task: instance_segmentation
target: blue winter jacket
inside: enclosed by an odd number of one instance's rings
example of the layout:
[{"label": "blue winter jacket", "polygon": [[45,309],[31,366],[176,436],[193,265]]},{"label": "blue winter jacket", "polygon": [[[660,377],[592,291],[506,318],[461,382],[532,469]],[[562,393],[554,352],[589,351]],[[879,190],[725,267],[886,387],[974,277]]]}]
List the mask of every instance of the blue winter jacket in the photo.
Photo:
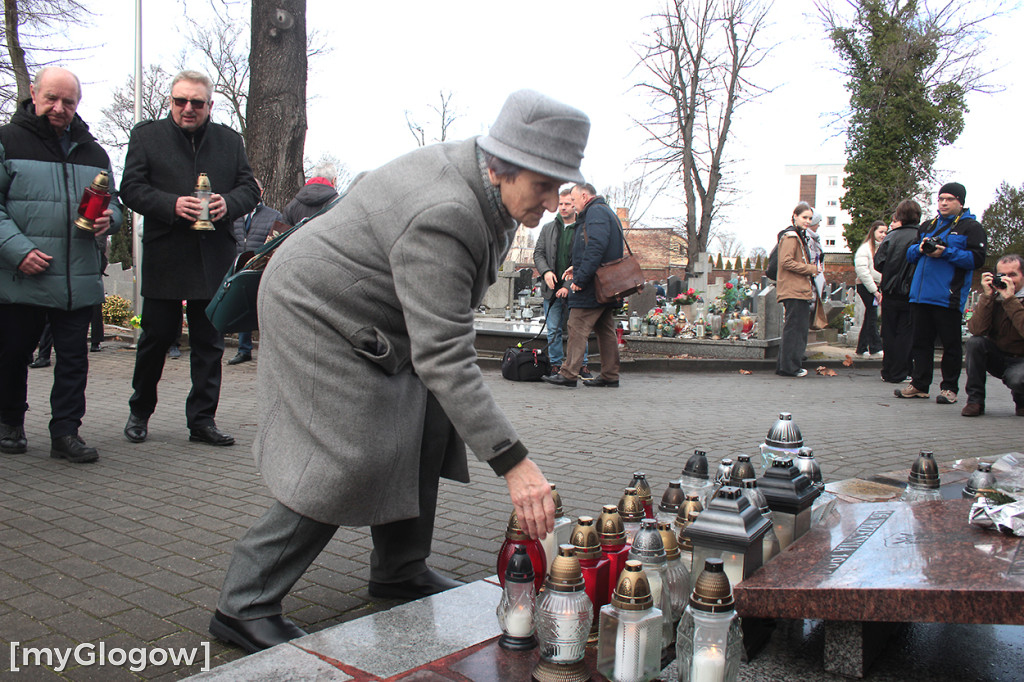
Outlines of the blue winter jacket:
[{"label": "blue winter jacket", "polygon": [[600,196],[591,201],[577,217],[577,227],[572,251],[573,278],[572,283],[581,288],[580,292],[569,290],[568,303],[569,308],[596,308],[611,304],[598,303],[595,292],[594,275],[599,266],[623,257],[623,234],[621,224],[616,214]]},{"label": "blue winter jacket", "polygon": [[[931,305],[963,311],[971,285],[973,270],[982,266],[986,257],[987,236],[982,226],[968,210],[964,209],[958,216],[947,218],[939,216],[921,227],[920,238],[907,248],[907,260],[916,266],[910,289],[910,302]],[[922,238],[940,236],[947,244],[945,251],[937,258],[927,256],[921,253],[919,247]]]}]

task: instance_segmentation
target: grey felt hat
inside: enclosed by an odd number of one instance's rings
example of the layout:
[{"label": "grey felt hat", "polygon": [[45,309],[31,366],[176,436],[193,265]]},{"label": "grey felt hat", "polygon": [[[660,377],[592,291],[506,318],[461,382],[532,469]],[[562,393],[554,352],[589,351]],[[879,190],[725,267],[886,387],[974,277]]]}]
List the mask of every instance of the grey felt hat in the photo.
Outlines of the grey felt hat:
[{"label": "grey felt hat", "polygon": [[509,95],[489,133],[477,139],[477,143],[485,151],[505,161],[529,170],[564,181],[583,182],[584,178],[579,169],[590,130],[590,120],[583,112],[535,91],[523,89]]}]

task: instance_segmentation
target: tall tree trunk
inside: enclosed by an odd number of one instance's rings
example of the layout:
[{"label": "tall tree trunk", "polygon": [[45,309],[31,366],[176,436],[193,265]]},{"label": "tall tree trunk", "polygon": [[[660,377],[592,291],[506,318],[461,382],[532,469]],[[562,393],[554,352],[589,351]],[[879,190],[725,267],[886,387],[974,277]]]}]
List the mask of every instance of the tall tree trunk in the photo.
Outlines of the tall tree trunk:
[{"label": "tall tree trunk", "polygon": [[307,60],[306,0],[252,0],[249,94],[246,115],[246,143],[248,156],[255,173],[264,186],[263,201],[270,206],[281,208],[292,198],[304,182],[302,162],[307,125],[306,108]]},{"label": "tall tree trunk", "polygon": [[30,96],[29,83],[29,78],[24,49],[20,46],[18,16],[18,0],[4,0],[5,28],[7,45],[12,69],[14,73],[17,87],[17,102],[19,103]]}]

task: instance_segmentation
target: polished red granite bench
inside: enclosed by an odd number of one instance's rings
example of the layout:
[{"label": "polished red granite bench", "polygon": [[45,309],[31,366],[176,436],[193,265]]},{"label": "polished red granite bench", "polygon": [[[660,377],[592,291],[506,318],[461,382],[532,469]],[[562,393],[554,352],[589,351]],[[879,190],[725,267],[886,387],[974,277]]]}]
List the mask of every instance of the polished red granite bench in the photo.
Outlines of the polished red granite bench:
[{"label": "polished red granite bench", "polygon": [[971,526],[967,521],[970,500],[945,500],[936,502],[909,504],[899,502],[843,504],[827,525],[816,527],[735,589],[737,610],[742,616],[768,618],[819,619],[826,621],[825,670],[860,678],[894,624],[914,622],[993,624],[1024,624],[1024,545],[1019,538]]}]

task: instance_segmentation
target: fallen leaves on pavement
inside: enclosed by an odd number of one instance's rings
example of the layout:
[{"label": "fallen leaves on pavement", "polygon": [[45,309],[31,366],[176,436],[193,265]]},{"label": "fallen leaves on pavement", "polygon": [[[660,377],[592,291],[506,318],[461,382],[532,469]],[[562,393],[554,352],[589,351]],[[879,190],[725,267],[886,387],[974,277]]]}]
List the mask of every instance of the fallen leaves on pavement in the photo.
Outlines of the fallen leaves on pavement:
[{"label": "fallen leaves on pavement", "polygon": [[835,371],[824,366],[820,366],[816,368],[816,373],[823,376],[828,376],[830,377],[838,375]]}]

